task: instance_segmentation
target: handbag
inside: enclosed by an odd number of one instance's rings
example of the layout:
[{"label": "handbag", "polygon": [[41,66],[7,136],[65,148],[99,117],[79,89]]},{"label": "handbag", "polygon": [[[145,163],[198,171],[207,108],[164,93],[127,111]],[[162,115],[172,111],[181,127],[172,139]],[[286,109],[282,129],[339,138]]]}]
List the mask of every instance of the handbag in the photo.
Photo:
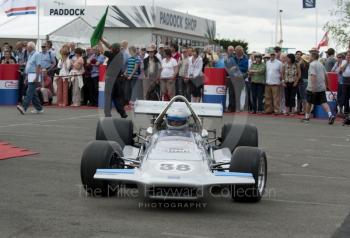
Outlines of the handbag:
[{"label": "handbag", "polygon": [[190,79],[191,81],[197,88],[203,85],[204,83],[204,76],[202,75],[198,75],[200,76],[197,76],[193,78]]}]

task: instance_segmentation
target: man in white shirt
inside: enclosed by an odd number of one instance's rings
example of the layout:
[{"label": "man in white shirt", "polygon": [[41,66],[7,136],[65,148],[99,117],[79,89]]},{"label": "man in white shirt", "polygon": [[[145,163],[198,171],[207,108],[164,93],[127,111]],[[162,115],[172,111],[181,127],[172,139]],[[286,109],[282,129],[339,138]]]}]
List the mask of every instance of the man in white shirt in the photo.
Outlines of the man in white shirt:
[{"label": "man in white shirt", "polygon": [[270,59],[266,64],[266,76],[265,97],[265,112],[266,114],[270,114],[274,113],[275,115],[279,115],[280,113],[280,94],[279,96],[280,90],[281,79],[282,67],[282,63],[278,60],[276,58],[276,54],[277,53],[273,52],[270,55]]}]

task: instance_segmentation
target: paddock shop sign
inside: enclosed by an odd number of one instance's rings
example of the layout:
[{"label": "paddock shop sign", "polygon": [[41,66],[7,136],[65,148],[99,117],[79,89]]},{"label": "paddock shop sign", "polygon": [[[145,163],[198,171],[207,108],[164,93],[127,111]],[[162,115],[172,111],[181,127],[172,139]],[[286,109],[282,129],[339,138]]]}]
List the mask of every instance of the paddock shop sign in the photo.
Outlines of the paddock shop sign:
[{"label": "paddock shop sign", "polygon": [[203,18],[183,13],[163,8],[157,6],[156,11],[155,27],[162,29],[175,31],[176,32],[187,33],[192,35],[203,36],[209,37],[210,35],[215,34],[215,21],[213,21]]},{"label": "paddock shop sign", "polygon": [[168,12],[160,11],[159,16],[159,24],[182,29],[193,31],[195,32],[197,25],[197,20],[191,17],[184,17],[177,14],[173,14]]}]

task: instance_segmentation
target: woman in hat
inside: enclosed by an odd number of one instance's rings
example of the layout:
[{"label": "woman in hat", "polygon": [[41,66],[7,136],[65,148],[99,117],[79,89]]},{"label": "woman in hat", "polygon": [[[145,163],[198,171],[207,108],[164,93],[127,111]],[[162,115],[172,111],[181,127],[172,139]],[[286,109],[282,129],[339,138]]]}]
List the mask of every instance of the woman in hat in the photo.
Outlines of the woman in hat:
[{"label": "woman in hat", "polygon": [[157,50],[156,52],[156,47],[153,43],[147,48],[148,58],[146,55],[144,60],[143,61],[144,68],[143,89],[143,98],[146,100],[150,100],[147,96],[149,93],[159,82],[161,70],[161,64],[159,60],[156,56]]}]

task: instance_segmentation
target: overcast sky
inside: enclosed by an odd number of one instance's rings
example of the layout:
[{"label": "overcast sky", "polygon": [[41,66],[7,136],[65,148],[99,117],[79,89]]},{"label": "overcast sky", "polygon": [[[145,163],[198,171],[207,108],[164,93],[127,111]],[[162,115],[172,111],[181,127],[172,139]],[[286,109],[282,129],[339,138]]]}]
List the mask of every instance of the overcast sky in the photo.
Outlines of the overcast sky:
[{"label": "overcast sky", "polygon": [[[278,0],[217,0],[213,1],[197,0],[154,0],[154,1],[155,5],[164,7],[211,19],[216,21],[217,29],[217,37],[221,38],[240,39],[248,41],[250,51],[255,50],[262,51],[267,47],[275,44],[275,40],[276,4]],[[305,50],[309,49],[315,45],[316,38],[315,34],[316,18],[315,9],[302,9],[302,0],[279,0],[279,9],[283,9],[283,46]],[[330,18],[329,11],[334,7],[334,0],[316,0],[319,18],[318,29],[318,40],[319,42],[324,34],[322,27]],[[153,5],[153,0],[87,0],[87,5]],[[58,0],[61,2],[84,4],[85,0]],[[335,47],[334,42],[330,41],[331,46]]]}]

